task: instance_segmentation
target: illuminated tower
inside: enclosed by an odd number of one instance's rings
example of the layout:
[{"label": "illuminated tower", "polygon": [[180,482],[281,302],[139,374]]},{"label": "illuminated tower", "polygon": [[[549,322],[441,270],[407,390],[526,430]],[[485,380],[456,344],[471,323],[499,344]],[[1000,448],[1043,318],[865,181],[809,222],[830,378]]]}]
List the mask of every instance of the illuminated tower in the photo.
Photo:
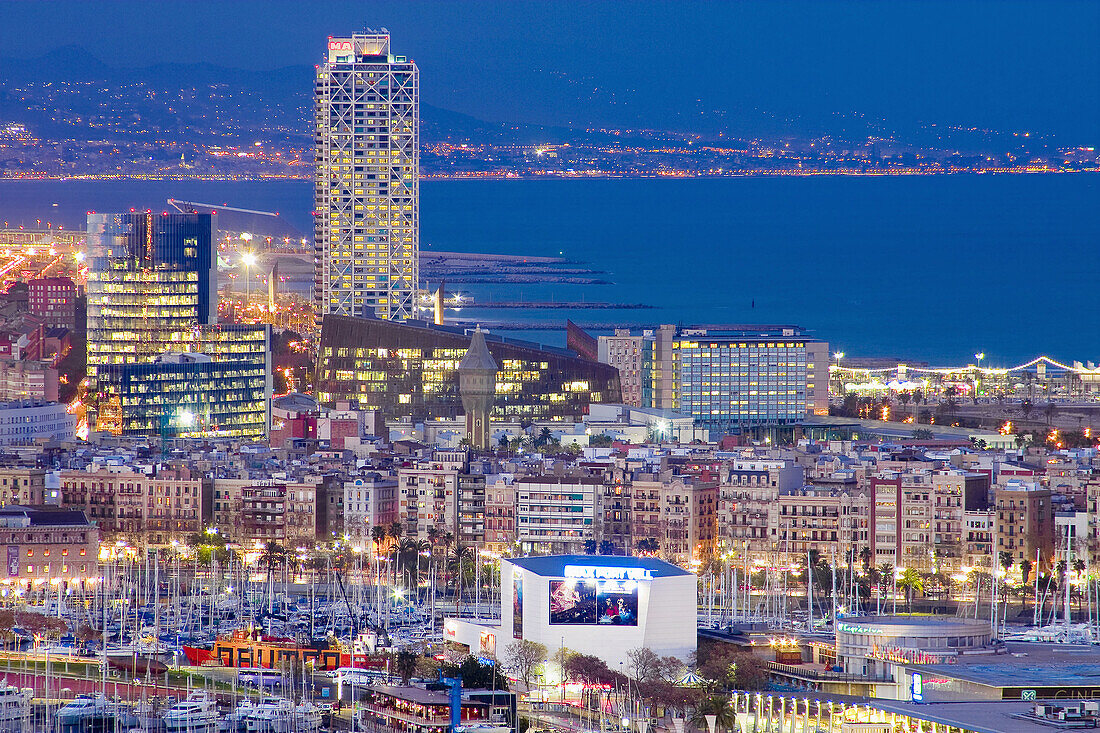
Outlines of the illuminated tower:
[{"label": "illuminated tower", "polygon": [[466,427],[467,437],[472,448],[483,450],[489,448],[490,436],[490,413],[496,392],[496,376],[498,365],[488,349],[483,332],[479,328],[472,333],[470,345],[458,366],[459,382],[459,391],[466,418]]},{"label": "illuminated tower", "polygon": [[419,114],[418,69],[411,60],[391,54],[389,33],[383,32],[328,39],[325,63],[317,68],[315,87],[315,264],[314,309],[318,327],[325,314],[378,317],[384,319],[407,319],[416,317],[419,244]]}]

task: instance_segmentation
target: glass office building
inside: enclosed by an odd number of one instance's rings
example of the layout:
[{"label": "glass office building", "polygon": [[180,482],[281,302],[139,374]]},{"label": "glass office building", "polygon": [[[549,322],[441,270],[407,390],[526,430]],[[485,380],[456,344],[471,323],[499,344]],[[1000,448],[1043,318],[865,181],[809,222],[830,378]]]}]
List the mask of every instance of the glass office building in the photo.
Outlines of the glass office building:
[{"label": "glass office building", "polygon": [[266,435],[268,420],[267,370],[263,359],[215,361],[205,354],[168,353],[151,363],[112,365],[103,368],[104,381],[112,387],[111,398],[103,407],[101,418],[116,425],[121,435],[172,438],[225,438],[262,439]]},{"label": "glass office building", "polygon": [[[451,418],[464,413],[459,392],[458,366],[472,339],[461,329],[431,325],[421,321],[400,322],[327,315],[324,319],[318,353],[317,396],[321,404],[332,407],[339,401],[350,401],[365,409],[379,409],[387,419],[409,417],[413,419]],[[577,420],[587,413],[589,403],[618,403],[622,397],[616,368],[582,357],[568,350],[485,334],[486,345],[497,365],[496,390],[490,416],[495,420]]]},{"label": "glass office building", "polygon": [[212,215],[193,213],[157,214],[146,212],[88,215],[88,244],[87,320],[88,374],[94,391],[100,365],[151,361],[165,351],[179,348],[196,326],[214,323],[217,317],[217,277]]},{"label": "glass office building", "polygon": [[[208,403],[220,397],[223,386],[214,375],[229,370],[236,380],[246,373],[254,389],[266,390],[262,410],[253,399],[230,400],[216,410],[242,409],[239,420],[217,419],[218,426],[267,423],[270,384],[269,329],[265,326],[223,325],[217,324],[217,275],[213,215],[196,213],[157,213],[147,212],[88,214],[88,256],[87,311],[89,428],[117,435],[148,435],[147,422],[167,419],[164,415],[183,405],[178,376],[183,365],[195,373],[188,399]],[[196,355],[189,364],[172,363],[171,354]],[[232,434],[263,436],[267,431],[252,428]],[[221,428],[203,434],[222,434]],[[199,367],[207,361],[218,366]]]},{"label": "glass office building", "polygon": [[388,33],[366,33],[328,40],[324,63],[317,68],[315,87],[315,264],[314,309],[318,324],[326,313],[402,320],[417,317],[419,230],[419,116],[418,69],[411,60],[391,54]]}]

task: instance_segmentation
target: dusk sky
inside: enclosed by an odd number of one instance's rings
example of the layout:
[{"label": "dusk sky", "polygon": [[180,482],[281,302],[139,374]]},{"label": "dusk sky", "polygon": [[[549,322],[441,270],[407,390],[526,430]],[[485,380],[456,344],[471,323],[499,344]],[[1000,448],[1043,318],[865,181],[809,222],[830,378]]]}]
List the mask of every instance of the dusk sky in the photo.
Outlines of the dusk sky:
[{"label": "dusk sky", "polygon": [[414,58],[422,70],[422,101],[488,119],[557,124],[598,122],[626,125],[720,109],[735,119],[765,113],[823,119],[832,113],[859,112],[905,126],[919,120],[1056,134],[1067,144],[1100,143],[1100,2],[945,2],[590,3],[460,2],[0,2],[0,56],[31,58],[63,45],[80,45],[112,66],[143,66],[164,62],[193,62],[256,69],[317,63],[325,38],[371,27],[391,30],[394,51]]}]

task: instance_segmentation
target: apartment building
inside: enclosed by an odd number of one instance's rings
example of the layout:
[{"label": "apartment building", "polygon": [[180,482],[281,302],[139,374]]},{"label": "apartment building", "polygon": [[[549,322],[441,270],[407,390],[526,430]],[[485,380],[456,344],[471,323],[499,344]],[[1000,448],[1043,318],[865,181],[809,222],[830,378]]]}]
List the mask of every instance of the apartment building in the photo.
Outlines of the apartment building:
[{"label": "apartment building", "polygon": [[1011,480],[995,488],[996,531],[996,554],[999,558],[1001,552],[1008,552],[1017,565],[1026,559],[1038,568],[1051,561],[1054,550],[1054,521],[1051,491],[1034,482]]},{"label": "apartment building", "polygon": [[302,546],[310,547],[317,540],[316,519],[316,486],[312,484],[290,484],[262,481],[242,488],[240,492],[240,512],[229,529],[230,535],[240,543],[256,546],[272,541],[291,548]]},{"label": "apartment building", "polygon": [[515,537],[515,492],[511,476],[495,475],[486,480],[485,540],[486,548],[498,552],[514,547]]},{"label": "apartment building", "polygon": [[45,471],[37,468],[20,466],[2,466],[0,470],[0,506],[15,504],[26,506],[38,506],[46,503],[45,480]]},{"label": "apartment building", "polygon": [[211,523],[234,542],[246,546],[273,541],[289,546],[312,545],[318,538],[318,517],[317,502],[318,486],[322,481],[321,477],[308,477],[303,481],[295,481],[239,479],[214,479],[213,484],[213,507]]},{"label": "apartment building", "polygon": [[603,479],[586,477],[563,477],[536,475],[516,479],[513,485],[515,492],[515,539],[524,551],[544,552],[556,554],[578,554],[584,552],[585,541],[595,539],[595,499]]},{"label": "apartment building", "polygon": [[55,580],[67,587],[71,583],[82,583],[87,579],[98,578],[97,562],[101,535],[99,528],[89,521],[85,513],[79,510],[34,507],[6,506],[0,509],[0,546],[3,550],[6,568],[0,583],[6,596],[10,584],[38,584]]},{"label": "apartment building", "polygon": [[372,528],[380,525],[388,528],[398,517],[398,479],[373,473],[343,482],[343,503],[344,533],[352,542],[365,543],[370,541]]},{"label": "apartment building", "polygon": [[418,540],[429,540],[429,529],[434,528],[440,532],[450,532],[456,539],[459,535],[458,518],[459,477],[462,472],[458,467],[446,467],[438,464],[421,467],[400,467],[397,472],[398,496],[398,520],[404,523],[403,536]]},{"label": "apartment building", "polygon": [[778,550],[786,554],[802,556],[813,550],[822,558],[834,558],[838,562],[855,561],[869,542],[869,495],[861,493],[856,494],[814,487],[784,491],[778,498]]},{"label": "apartment building", "polygon": [[644,348],[646,338],[652,339],[652,334],[631,335],[629,329],[615,329],[613,336],[598,336],[598,361],[616,367],[619,373],[623,404],[637,407],[642,407],[642,396]]},{"label": "apartment building", "polygon": [[127,466],[98,466],[88,471],[65,470],[61,472],[61,507],[83,510],[90,520],[100,526],[105,540],[124,540],[146,546],[162,546],[185,541],[189,535],[203,530],[211,515],[212,484],[209,480],[193,474],[186,468],[157,470],[150,474],[135,471]]}]

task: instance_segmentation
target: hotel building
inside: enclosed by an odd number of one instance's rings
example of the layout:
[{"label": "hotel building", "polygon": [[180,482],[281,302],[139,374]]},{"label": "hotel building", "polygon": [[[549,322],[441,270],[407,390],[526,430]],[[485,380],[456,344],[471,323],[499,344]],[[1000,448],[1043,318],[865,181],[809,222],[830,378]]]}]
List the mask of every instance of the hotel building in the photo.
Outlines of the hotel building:
[{"label": "hotel building", "polygon": [[828,414],[828,344],[809,337],[802,329],[791,326],[712,326],[688,328],[664,325],[644,338],[642,400],[643,406],[675,410],[693,417],[697,424],[717,435],[755,428],[799,424],[810,414]]},{"label": "hotel building", "polygon": [[315,86],[315,260],[314,309],[319,327],[324,314],[400,319],[416,318],[419,246],[419,71],[411,60],[391,54],[389,33],[368,33],[329,39],[323,65],[317,67]]}]

